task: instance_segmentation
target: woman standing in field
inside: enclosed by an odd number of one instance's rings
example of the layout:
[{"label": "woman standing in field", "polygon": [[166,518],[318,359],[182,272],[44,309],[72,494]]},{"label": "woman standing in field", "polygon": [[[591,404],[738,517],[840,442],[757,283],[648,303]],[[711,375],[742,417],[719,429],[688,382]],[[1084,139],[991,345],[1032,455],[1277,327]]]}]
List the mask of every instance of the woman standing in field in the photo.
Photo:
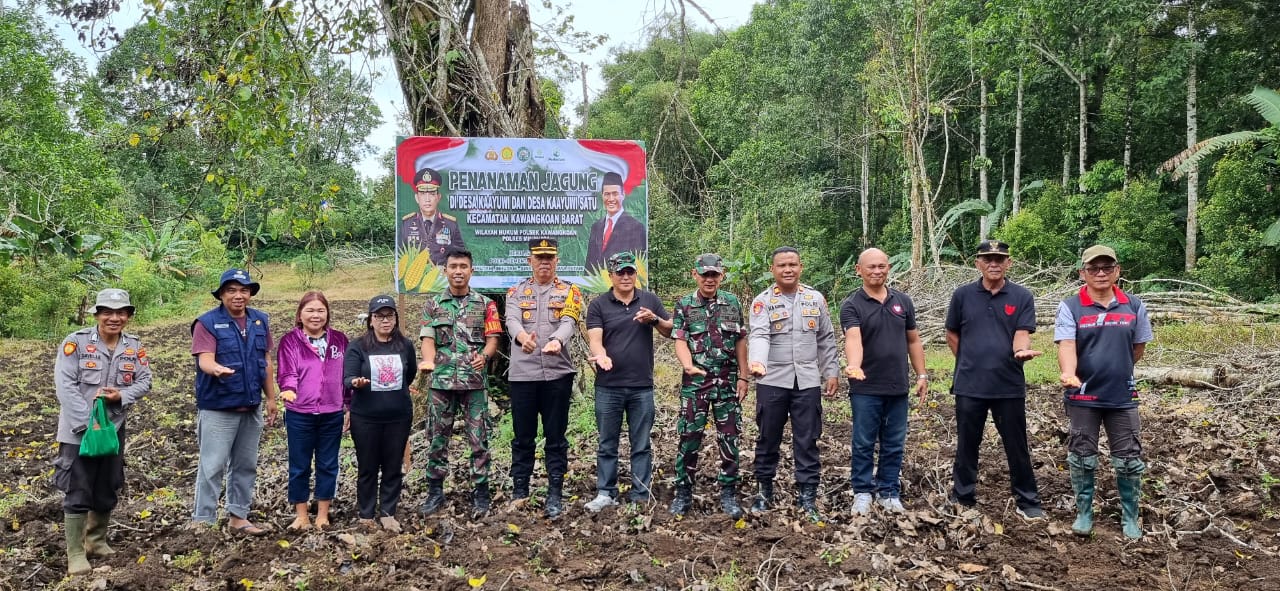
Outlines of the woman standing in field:
[{"label": "woman standing in field", "polygon": [[[98,293],[93,309],[96,325],[73,332],[63,342],[55,364],[55,385],[60,407],[57,435],[58,453],[54,460],[54,485],[65,494],[63,505],[69,575],[88,573],[92,569],[85,555],[106,556],[116,553],[107,543],[107,530],[124,478],[125,421],[128,409],[151,390],[151,372],[145,350],[135,336],[122,332],[136,311],[127,292],[119,289],[104,289]],[[80,456],[81,440],[86,430],[97,398],[102,399],[119,441],[119,453],[98,457]]]},{"label": "woman standing in field", "polygon": [[409,389],[418,372],[415,346],[401,333],[395,300],[391,296],[381,295],[370,300],[365,334],[349,346],[344,365],[344,383],[354,391],[350,408],[350,429],[357,456],[357,499],[360,522],[371,527],[376,514],[383,528],[394,533],[400,533],[400,525],[394,517],[401,493],[403,475],[402,466],[413,413]]},{"label": "woman standing in field", "polygon": [[347,425],[345,419],[351,393],[343,381],[343,366],[348,340],[343,332],[330,328],[329,302],[320,291],[309,291],[302,296],[295,315],[295,327],[281,338],[277,351],[277,381],[281,397],[285,402],[285,418],[289,455],[288,501],[295,507],[296,517],[288,529],[298,531],[310,529],[309,502],[312,495],[311,479],[313,461],[315,472],[314,498],[317,504],[315,527],[322,530],[329,526],[329,509],[337,490],[340,442]]}]

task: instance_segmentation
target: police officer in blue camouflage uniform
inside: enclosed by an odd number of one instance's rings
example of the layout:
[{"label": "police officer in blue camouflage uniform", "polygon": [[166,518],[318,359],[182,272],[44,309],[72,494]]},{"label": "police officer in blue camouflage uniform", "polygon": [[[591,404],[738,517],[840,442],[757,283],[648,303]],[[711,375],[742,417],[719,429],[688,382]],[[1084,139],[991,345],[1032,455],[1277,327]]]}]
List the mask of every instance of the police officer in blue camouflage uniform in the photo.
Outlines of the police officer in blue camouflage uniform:
[{"label": "police officer in blue camouflage uniform", "polygon": [[441,176],[436,170],[429,168],[422,168],[415,173],[413,186],[419,210],[403,216],[399,226],[398,241],[400,251],[412,247],[430,252],[431,261],[435,265],[445,265],[449,248],[465,249],[461,231],[455,217],[439,211]]}]

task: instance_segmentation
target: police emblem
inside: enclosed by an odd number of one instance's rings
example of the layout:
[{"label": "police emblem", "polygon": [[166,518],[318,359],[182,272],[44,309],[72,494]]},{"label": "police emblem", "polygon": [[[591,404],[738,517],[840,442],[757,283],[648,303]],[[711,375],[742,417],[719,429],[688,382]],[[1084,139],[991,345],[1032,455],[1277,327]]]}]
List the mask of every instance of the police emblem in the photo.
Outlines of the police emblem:
[{"label": "police emblem", "polygon": [[814,329],[816,326],[816,322],[814,319],[810,319],[807,324],[808,329]]},{"label": "police emblem", "polygon": [[522,319],[527,320],[531,319],[532,315],[530,311],[529,310],[525,310],[522,314]]},{"label": "police emblem", "polygon": [[531,288],[525,288],[525,289],[522,294],[527,296],[532,294],[533,293]]},{"label": "police emblem", "polygon": [[764,308],[764,303],[761,301],[755,301],[752,308],[752,313],[757,315],[762,313]]},{"label": "police emblem", "polygon": [[769,303],[774,304],[778,303],[779,301],[779,299],[775,297],[771,298],[770,297]]},{"label": "police emblem", "polygon": [[135,365],[131,363],[127,363],[122,365],[122,370],[125,371],[134,371],[135,369]]},{"label": "police emblem", "polygon": [[127,348],[124,353],[125,355],[129,355],[131,356],[135,354],[135,350],[131,348]]},{"label": "police emblem", "polygon": [[780,316],[779,315],[779,314],[775,312],[770,315],[770,319],[773,320],[778,320]]},{"label": "police emblem", "polygon": [[95,345],[91,344],[86,346],[86,352],[91,354],[96,353],[97,350]]},{"label": "police emblem", "polygon": [[775,330],[781,330],[782,328],[782,323],[780,322],[775,322],[772,326],[774,331]]},{"label": "police emblem", "polygon": [[65,356],[69,356],[75,353],[77,346],[74,342],[68,342],[64,344],[62,351]]},{"label": "police emblem", "polygon": [[85,367],[89,369],[93,369],[97,368],[97,364],[93,361],[88,361],[90,362],[86,362]]},{"label": "police emblem", "polygon": [[125,385],[131,385],[134,380],[134,374],[131,372],[121,374],[121,382]]}]

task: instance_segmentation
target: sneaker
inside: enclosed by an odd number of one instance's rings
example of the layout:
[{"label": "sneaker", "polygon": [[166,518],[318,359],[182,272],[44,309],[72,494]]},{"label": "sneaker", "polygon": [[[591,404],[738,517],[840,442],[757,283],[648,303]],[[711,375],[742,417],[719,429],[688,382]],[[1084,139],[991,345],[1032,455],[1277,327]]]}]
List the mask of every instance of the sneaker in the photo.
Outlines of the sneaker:
[{"label": "sneaker", "polygon": [[605,508],[618,505],[619,503],[611,496],[605,493],[600,493],[593,499],[585,504],[586,509],[593,513],[597,513]]},{"label": "sneaker", "polygon": [[1037,521],[1046,519],[1046,514],[1039,506],[1032,506],[1030,507],[1019,507],[1016,511],[1017,515],[1023,519],[1029,521]]},{"label": "sneaker", "polygon": [[872,502],[872,495],[869,493],[856,493],[854,499],[852,510],[855,515],[865,515],[869,514]]},{"label": "sneaker", "polygon": [[901,503],[899,498],[895,497],[882,497],[877,500],[877,504],[884,510],[891,513],[901,513],[905,511],[904,507]]}]

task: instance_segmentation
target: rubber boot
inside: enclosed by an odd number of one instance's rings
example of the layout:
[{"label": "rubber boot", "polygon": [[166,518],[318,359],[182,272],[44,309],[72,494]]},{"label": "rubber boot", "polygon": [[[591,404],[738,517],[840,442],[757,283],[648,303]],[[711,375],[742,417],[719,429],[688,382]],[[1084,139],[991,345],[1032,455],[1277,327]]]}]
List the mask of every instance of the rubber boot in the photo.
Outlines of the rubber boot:
[{"label": "rubber boot", "polygon": [[1115,472],[1116,480],[1122,508],[1122,530],[1126,538],[1135,540],[1143,537],[1143,531],[1139,522],[1140,513],[1139,502],[1141,495],[1142,477],[1146,467],[1140,458],[1113,458],[1112,462]]},{"label": "rubber boot", "polygon": [[743,511],[736,498],[737,488],[735,484],[726,484],[722,486],[720,499],[722,508],[725,514],[736,520],[743,517]]},{"label": "rubber boot", "polygon": [[443,492],[443,479],[428,479],[428,495],[421,507],[420,512],[423,516],[434,514],[442,508],[445,502],[445,498]]},{"label": "rubber boot", "polygon": [[107,540],[107,532],[110,519],[110,512],[101,513],[95,512],[88,512],[86,520],[85,548],[87,556],[98,557],[105,557],[113,555],[117,552],[109,546]]},{"label": "rubber boot", "polygon": [[87,559],[84,547],[85,543],[86,514],[64,514],[64,524],[68,562],[67,571],[69,575],[78,575],[90,572],[91,566]]},{"label": "rubber boot", "polygon": [[1069,454],[1067,460],[1072,488],[1074,492],[1077,516],[1072,526],[1073,533],[1080,536],[1090,536],[1093,528],[1093,502],[1095,491],[1095,473],[1098,461],[1098,455],[1083,457],[1074,454]]},{"label": "rubber boot", "polygon": [[513,480],[512,500],[527,499],[530,495],[530,479],[527,477],[515,477]]},{"label": "rubber boot", "polygon": [[488,514],[491,506],[491,500],[489,487],[487,483],[475,485],[472,496],[473,506],[473,518],[478,519]]},{"label": "rubber boot", "polygon": [[762,513],[768,511],[772,506],[774,495],[773,480],[760,480],[758,483],[758,494],[750,510],[754,513]]},{"label": "rubber boot", "polygon": [[549,476],[547,495],[545,502],[545,514],[547,518],[553,520],[559,517],[563,511],[562,498],[563,476]]},{"label": "rubber boot", "polygon": [[798,484],[798,492],[797,505],[803,510],[810,521],[815,522],[823,521],[816,505],[818,483],[809,483],[807,484]]},{"label": "rubber boot", "polygon": [[677,485],[675,496],[669,509],[670,513],[678,517],[682,517],[686,515],[691,507],[692,503],[692,485]]}]

